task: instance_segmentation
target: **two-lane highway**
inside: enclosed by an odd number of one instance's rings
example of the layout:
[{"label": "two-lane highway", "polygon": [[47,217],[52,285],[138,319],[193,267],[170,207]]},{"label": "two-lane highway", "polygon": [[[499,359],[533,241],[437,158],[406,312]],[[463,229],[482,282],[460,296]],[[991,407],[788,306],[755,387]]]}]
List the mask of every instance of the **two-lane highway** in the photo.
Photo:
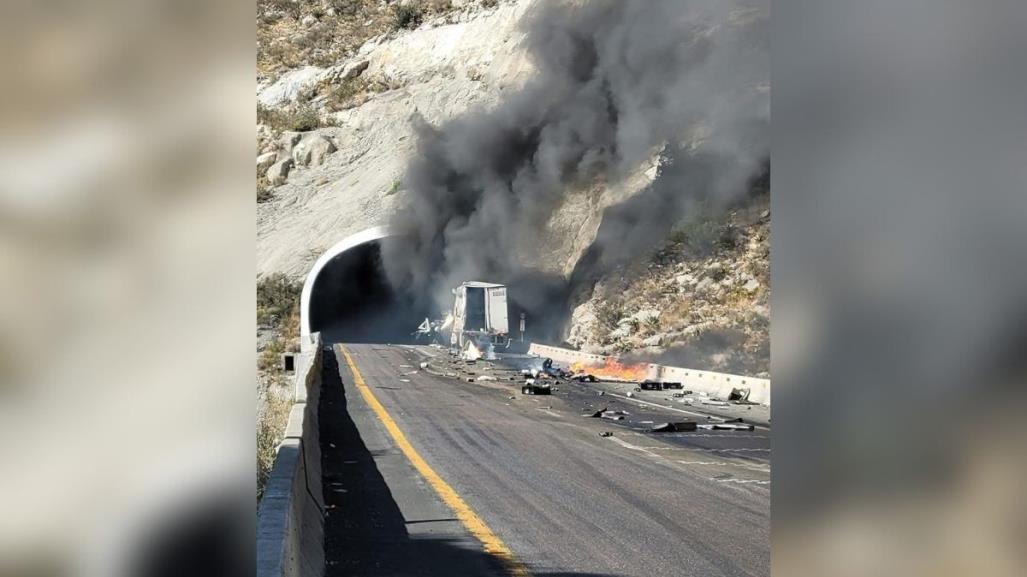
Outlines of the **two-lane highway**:
[{"label": "two-lane highway", "polygon": [[[530,571],[533,575],[703,575],[769,575],[770,488],[768,431],[674,433],[664,438],[618,422],[582,417],[584,408],[611,400],[594,401],[586,389],[566,387],[550,396],[520,396],[518,382],[496,381],[473,383],[431,374],[417,368],[433,351],[427,348],[354,344],[334,347],[335,361],[326,357],[320,417],[326,501],[331,507],[326,525],[326,554],[328,575],[498,575]],[[678,421],[682,416],[662,408],[638,406],[628,411],[636,419]]]}]

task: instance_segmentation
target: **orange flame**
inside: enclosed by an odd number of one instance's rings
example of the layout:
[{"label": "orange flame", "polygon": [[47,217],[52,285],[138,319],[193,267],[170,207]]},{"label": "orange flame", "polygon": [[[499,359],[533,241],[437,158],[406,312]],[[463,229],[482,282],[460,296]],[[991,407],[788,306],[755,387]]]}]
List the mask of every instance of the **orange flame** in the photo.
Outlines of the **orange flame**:
[{"label": "orange flame", "polygon": [[575,373],[588,373],[602,379],[612,380],[629,381],[635,382],[644,380],[648,371],[648,364],[644,363],[632,364],[623,364],[617,359],[609,356],[602,365],[588,365],[580,361],[574,362],[569,369]]}]

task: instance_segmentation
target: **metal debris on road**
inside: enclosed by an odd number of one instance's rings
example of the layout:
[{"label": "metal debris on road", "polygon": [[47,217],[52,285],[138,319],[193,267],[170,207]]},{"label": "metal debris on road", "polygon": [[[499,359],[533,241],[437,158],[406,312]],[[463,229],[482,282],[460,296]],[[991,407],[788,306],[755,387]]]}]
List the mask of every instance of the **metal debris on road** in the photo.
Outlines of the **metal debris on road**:
[{"label": "metal debris on road", "polygon": [[745,389],[739,388],[733,388],[728,398],[729,401],[747,401],[750,393],[750,389],[746,388]]},{"label": "metal debris on road", "polygon": [[713,423],[709,424],[703,424],[698,426],[699,429],[706,430],[722,430],[745,431],[754,431],[754,425],[741,423]]},{"label": "metal debris on road", "polygon": [[477,381],[497,381],[496,377],[489,375],[482,375],[478,377],[477,376]]},{"label": "metal debris on road", "polygon": [[613,435],[614,434],[610,431],[602,431],[604,432],[600,432],[599,435],[601,437],[612,437]]},{"label": "metal debris on road", "polygon": [[694,421],[686,421],[682,422],[673,422],[663,423],[655,425],[648,430],[651,432],[679,432],[696,431],[698,424]]},{"label": "metal debris on road", "polygon": [[605,391],[599,391],[598,396],[604,396],[606,394]]},{"label": "metal debris on road", "polygon": [[680,382],[663,382],[647,379],[642,381],[636,389],[636,391],[643,390],[653,390],[682,389],[684,388]]}]

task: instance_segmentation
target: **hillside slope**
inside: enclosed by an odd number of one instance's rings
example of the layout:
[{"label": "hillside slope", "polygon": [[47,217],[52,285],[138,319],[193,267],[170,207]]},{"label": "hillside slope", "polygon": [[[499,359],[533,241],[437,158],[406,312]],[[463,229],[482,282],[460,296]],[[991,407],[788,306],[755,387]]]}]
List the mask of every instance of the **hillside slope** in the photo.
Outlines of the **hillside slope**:
[{"label": "hillside slope", "polygon": [[[522,21],[542,0],[385,1],[355,0],[292,1],[264,0],[258,3],[257,275],[264,278],[279,272],[300,281],[316,258],[337,241],[372,226],[384,225],[409,199],[403,176],[417,145],[413,120],[419,116],[435,127],[478,107],[492,109],[537,72],[526,50]],[[564,336],[567,343],[586,350],[655,359],[710,370],[765,374],[769,363],[769,194],[765,189],[742,203],[694,214],[679,224],[664,246],[598,277],[594,289],[579,294]],[[645,190],[656,178],[661,150],[654,147],[651,159],[611,183],[601,178],[569,187],[536,235],[505,240],[525,265],[569,278],[596,237],[606,209]],[[707,135],[700,129],[681,137],[684,149],[698,149]]]}]

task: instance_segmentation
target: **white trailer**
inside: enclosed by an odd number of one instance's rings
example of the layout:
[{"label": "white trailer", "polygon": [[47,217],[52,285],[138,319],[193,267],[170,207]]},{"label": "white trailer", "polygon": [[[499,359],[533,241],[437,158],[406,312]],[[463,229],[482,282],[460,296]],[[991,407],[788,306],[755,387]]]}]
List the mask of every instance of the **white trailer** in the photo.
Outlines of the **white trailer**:
[{"label": "white trailer", "polygon": [[453,321],[451,328],[451,345],[461,350],[465,348],[468,342],[472,342],[480,349],[497,346],[507,346],[509,342],[508,307],[507,302],[507,289],[504,285],[484,282],[470,281],[462,284],[453,291],[455,299],[452,317]]}]

